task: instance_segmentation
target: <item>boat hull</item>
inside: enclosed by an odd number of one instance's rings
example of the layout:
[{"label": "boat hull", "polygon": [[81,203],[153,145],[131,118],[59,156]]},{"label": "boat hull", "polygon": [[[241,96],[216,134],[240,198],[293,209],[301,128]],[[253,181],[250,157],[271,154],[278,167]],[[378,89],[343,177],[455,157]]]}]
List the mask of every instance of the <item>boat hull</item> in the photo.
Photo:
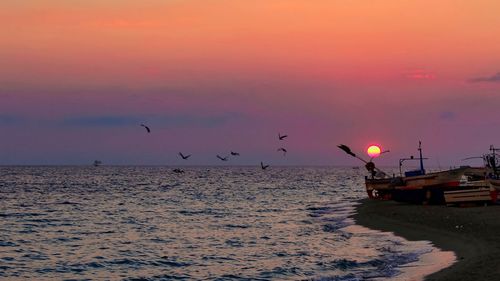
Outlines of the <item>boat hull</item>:
[{"label": "boat hull", "polygon": [[500,179],[497,179],[487,178],[486,181],[488,184],[489,185],[492,198],[494,198],[494,202],[497,202],[498,196],[500,192]]},{"label": "boat hull", "polygon": [[489,187],[483,186],[473,186],[463,187],[458,190],[448,191],[444,191],[445,201],[447,205],[458,204],[481,203],[496,203],[497,199],[497,193]]},{"label": "boat hull", "polygon": [[444,195],[444,191],[456,189],[460,186],[460,181],[462,177],[467,171],[469,167],[460,168],[410,177],[397,177],[386,179],[365,179],[366,188],[369,198],[376,199],[393,200],[414,203],[442,204],[445,202]]}]

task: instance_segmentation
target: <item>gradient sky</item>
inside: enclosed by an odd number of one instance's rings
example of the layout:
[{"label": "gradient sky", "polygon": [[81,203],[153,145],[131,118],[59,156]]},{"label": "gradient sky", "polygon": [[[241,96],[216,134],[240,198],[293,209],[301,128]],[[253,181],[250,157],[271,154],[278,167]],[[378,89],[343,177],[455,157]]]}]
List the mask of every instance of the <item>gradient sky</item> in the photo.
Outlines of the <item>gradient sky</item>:
[{"label": "gradient sky", "polygon": [[[406,1],[402,0],[144,0],[1,0],[0,6],[0,164],[87,164],[98,158],[107,164],[218,164],[215,154],[226,154],[233,149],[243,155],[229,164],[255,164],[261,161],[275,165],[286,164],[348,165],[357,163],[335,147],[344,142],[361,154],[372,142],[392,151],[378,161],[384,165],[397,165],[397,159],[416,153],[417,140],[422,140],[429,165],[461,165],[460,159],[485,153],[491,143],[500,146],[500,4],[497,0]],[[178,151],[194,154],[187,162],[177,159]],[[290,151],[285,159],[275,150],[281,145]],[[278,132],[290,134],[283,143],[277,140]],[[153,130],[151,134],[146,134],[140,123],[147,123]]]}]

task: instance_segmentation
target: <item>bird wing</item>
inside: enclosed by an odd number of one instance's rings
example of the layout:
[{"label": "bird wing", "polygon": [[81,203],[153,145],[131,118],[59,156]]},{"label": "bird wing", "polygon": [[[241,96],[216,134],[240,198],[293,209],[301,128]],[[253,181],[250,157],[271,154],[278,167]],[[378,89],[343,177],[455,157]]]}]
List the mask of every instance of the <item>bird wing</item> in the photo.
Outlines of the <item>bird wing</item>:
[{"label": "bird wing", "polygon": [[339,148],[348,154],[354,157],[356,157],[356,154],[351,151],[351,149],[347,146],[343,144],[339,144],[341,145],[338,145],[338,149]]}]

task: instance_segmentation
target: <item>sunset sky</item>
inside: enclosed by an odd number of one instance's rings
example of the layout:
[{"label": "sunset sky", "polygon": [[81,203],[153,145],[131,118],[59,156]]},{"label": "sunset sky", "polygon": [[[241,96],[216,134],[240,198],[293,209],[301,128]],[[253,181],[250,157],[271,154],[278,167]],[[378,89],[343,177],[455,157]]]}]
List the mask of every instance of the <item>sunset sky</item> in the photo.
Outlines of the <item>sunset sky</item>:
[{"label": "sunset sky", "polygon": [[[99,158],[106,164],[220,164],[215,154],[226,155],[231,150],[240,152],[242,157],[231,160],[228,164],[257,164],[261,161],[275,165],[348,165],[357,163],[335,147],[342,142],[363,155],[370,144],[376,143],[391,151],[379,159],[381,165],[397,165],[398,159],[415,153],[420,139],[430,165],[464,165],[459,159],[487,152],[490,144],[500,145],[500,0],[407,1],[403,0],[156,0],[1,0],[0,8],[0,164],[88,164]],[[194,155],[187,161],[179,160],[178,151]],[[286,157],[275,150],[285,146],[289,151]],[[288,134],[289,138],[279,142],[277,133]],[[141,122],[151,127],[152,133],[146,134]]]}]

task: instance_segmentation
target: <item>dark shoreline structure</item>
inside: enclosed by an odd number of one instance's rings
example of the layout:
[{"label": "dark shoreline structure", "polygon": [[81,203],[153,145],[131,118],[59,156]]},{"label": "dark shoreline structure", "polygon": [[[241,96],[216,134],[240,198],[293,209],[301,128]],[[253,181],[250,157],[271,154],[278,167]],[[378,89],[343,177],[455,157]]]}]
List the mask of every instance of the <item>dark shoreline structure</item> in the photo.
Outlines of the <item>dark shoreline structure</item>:
[{"label": "dark shoreline structure", "polygon": [[414,205],[389,201],[363,199],[356,209],[357,213],[352,216],[358,224],[372,229],[392,232],[409,240],[429,240],[437,247],[444,250],[456,252],[457,262],[450,267],[430,275],[425,280],[466,281],[471,280],[500,280],[500,205],[484,207],[458,208],[439,205]]}]

